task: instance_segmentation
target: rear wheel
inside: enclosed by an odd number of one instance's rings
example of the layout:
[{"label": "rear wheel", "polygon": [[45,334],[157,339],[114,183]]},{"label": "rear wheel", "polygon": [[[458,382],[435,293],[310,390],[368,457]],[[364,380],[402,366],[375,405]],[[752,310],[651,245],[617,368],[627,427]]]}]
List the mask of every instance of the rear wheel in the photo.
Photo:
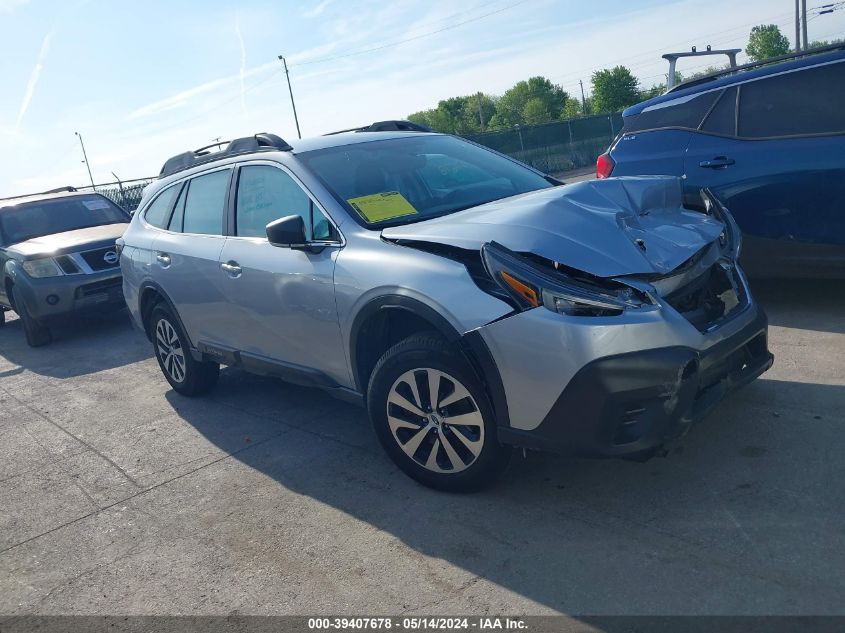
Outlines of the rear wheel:
[{"label": "rear wheel", "polygon": [[165,377],[176,392],[188,396],[198,396],[210,392],[216,384],[219,376],[219,364],[208,361],[198,361],[192,356],[187,338],[178,321],[169,308],[163,304],[159,304],[153,309],[150,320],[154,347],[158,363]]},{"label": "rear wheel", "polygon": [[374,369],[368,391],[368,406],[371,419],[381,444],[400,469],[420,483],[440,490],[465,492],[481,489],[494,481],[507,465],[510,450],[498,443],[494,417],[486,392],[465,358],[435,334],[421,334],[405,339],[386,352]]},{"label": "rear wheel", "polygon": [[32,347],[37,347],[45,345],[51,342],[52,336],[49,329],[29,313],[23,299],[15,288],[12,288],[11,297],[14,308],[18,315],[23,325],[27,343]]}]

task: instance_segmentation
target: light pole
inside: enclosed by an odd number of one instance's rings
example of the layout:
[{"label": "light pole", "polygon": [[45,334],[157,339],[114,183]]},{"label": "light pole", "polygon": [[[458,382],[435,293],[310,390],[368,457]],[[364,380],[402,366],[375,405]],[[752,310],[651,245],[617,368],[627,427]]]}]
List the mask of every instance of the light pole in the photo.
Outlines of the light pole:
[{"label": "light pole", "polygon": [[296,125],[298,137],[301,139],[301,135],[296,109],[289,76],[288,68],[284,56],[280,55],[279,54],[278,59],[282,61],[283,63],[289,90],[292,107]]},{"label": "light pole", "polygon": [[88,171],[91,184],[93,190],[96,190],[95,187],[93,178],[84,145],[82,137],[78,132],[74,132],[79,139],[79,140],[83,154],[84,162]]}]

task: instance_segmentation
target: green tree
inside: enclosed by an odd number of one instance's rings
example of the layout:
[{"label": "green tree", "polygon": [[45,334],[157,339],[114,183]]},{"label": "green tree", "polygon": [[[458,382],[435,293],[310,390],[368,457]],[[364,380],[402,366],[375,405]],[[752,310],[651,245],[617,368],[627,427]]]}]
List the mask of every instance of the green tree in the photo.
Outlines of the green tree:
[{"label": "green tree", "polygon": [[523,119],[526,124],[531,125],[546,123],[551,120],[551,114],[548,108],[542,99],[535,97],[527,101],[523,109]]},{"label": "green tree", "polygon": [[752,28],[746,48],[746,52],[752,61],[760,61],[785,54],[790,51],[790,43],[787,37],[782,34],[778,26],[774,24],[756,26]]},{"label": "green tree", "polygon": [[577,98],[569,97],[566,101],[561,113],[560,118],[562,120],[567,120],[577,118],[584,116],[583,105]]},{"label": "green tree", "polygon": [[549,116],[544,122],[559,118],[568,97],[567,93],[561,88],[546,78],[538,76],[530,78],[526,81],[520,81],[502,95],[497,104],[496,115],[494,123],[501,127],[509,127],[527,123],[525,109],[530,101],[536,104],[531,106],[531,116],[538,116],[541,112],[536,102],[539,101],[544,107]]},{"label": "green tree", "polygon": [[479,103],[481,107],[481,114],[485,122],[485,131],[489,127],[487,123],[495,114],[496,108],[494,99],[488,95],[483,94],[448,98],[439,102],[437,108],[420,111],[408,116],[408,120],[427,126],[439,132],[462,134],[473,134],[481,131],[481,122],[479,116]]},{"label": "green tree", "polygon": [[822,40],[812,41],[807,48],[812,49],[824,47],[835,44],[839,44],[844,41],[841,39],[837,39],[830,41],[826,40]]},{"label": "green tree", "polygon": [[627,107],[636,103],[640,100],[638,81],[626,67],[620,65],[610,69],[605,69],[592,73],[592,103],[595,113],[607,113],[620,111]]}]

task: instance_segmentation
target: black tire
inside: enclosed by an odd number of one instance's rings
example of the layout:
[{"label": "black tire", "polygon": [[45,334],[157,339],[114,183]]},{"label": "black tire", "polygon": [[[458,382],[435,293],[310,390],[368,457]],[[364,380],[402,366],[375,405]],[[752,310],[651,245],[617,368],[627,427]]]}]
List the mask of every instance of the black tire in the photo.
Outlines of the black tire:
[{"label": "black tire", "polygon": [[20,297],[18,292],[13,286],[11,294],[11,299],[17,313],[23,325],[27,343],[32,347],[38,347],[46,345],[52,341],[52,335],[49,328],[33,317],[29,313],[22,297]]},{"label": "black tire", "polygon": [[153,310],[150,317],[150,330],[156,358],[163,374],[174,390],[183,395],[191,397],[203,395],[211,391],[215,386],[219,377],[219,364],[211,361],[198,361],[191,355],[189,342],[178,320],[166,304],[160,303]]},{"label": "black tire", "polygon": [[[492,408],[485,389],[463,355],[434,333],[425,333],[412,336],[400,342],[387,351],[377,363],[369,381],[367,403],[370,417],[380,443],[397,466],[409,476],[428,487],[451,492],[469,492],[479,490],[493,483],[506,467],[510,456],[510,448],[499,444]],[[433,403],[430,394],[431,375],[439,392]],[[396,404],[396,399],[404,397],[404,404],[415,405],[409,409]],[[473,424],[457,423],[458,419],[471,420]],[[415,384],[415,390],[411,389],[411,379]]]}]

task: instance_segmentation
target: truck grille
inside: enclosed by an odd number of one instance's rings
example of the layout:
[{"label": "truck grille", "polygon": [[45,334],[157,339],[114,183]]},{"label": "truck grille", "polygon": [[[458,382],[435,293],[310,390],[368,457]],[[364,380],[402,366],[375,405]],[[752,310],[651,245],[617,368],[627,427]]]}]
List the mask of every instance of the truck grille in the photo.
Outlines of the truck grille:
[{"label": "truck grille", "polygon": [[718,262],[710,267],[702,274],[687,284],[663,297],[666,302],[676,310],[701,332],[710,331],[723,320],[742,310],[749,302],[743,286],[734,268],[725,266]]},{"label": "truck grille", "polygon": [[99,271],[113,269],[119,267],[119,260],[115,246],[114,245],[106,247],[82,252],[78,254],[93,271]]}]

